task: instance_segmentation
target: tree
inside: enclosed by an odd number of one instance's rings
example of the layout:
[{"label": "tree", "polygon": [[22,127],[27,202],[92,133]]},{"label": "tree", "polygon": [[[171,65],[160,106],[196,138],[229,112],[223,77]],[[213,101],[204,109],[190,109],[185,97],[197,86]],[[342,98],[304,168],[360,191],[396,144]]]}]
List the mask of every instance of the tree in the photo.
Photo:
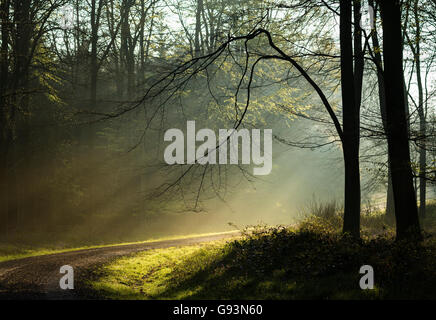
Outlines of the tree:
[{"label": "tree", "polygon": [[104,1],[102,0],[96,1],[98,0],[91,0],[91,12],[90,16],[91,22],[91,36],[90,41],[91,45],[90,68],[90,102],[92,107],[95,108],[96,104],[97,94],[97,87],[98,65],[97,47],[98,41],[98,33],[100,26],[100,22]]},{"label": "tree", "polygon": [[[2,21],[1,54],[0,70],[1,74],[0,95],[0,125],[2,131],[0,137],[0,178],[2,182],[3,208],[0,217],[3,221],[2,226],[7,230],[17,228],[20,222],[18,202],[20,194],[17,179],[18,163],[23,161],[29,164],[29,157],[32,151],[25,147],[30,145],[30,130],[27,122],[30,111],[29,98],[38,90],[30,87],[31,81],[35,82],[35,76],[30,73],[38,68],[42,70],[45,66],[42,61],[36,62],[35,58],[41,55],[38,51],[42,42],[43,36],[49,32],[48,22],[53,12],[63,4],[62,0],[53,2],[43,1],[34,3],[30,1],[19,0],[15,1],[6,0],[1,2],[0,8]],[[19,154],[17,141],[21,142],[23,147]]]},{"label": "tree", "polygon": [[[374,28],[371,34],[374,55],[373,60],[376,66],[377,77],[378,93],[380,113],[381,116],[384,133],[388,132],[387,131],[386,108],[386,101],[384,84],[383,73],[383,65],[381,52],[381,48],[378,36],[376,23],[374,24]],[[389,220],[393,221],[395,218],[395,214],[393,196],[392,183],[389,153],[388,156],[387,190],[386,207],[386,214]],[[373,0],[371,0],[367,3],[374,9],[374,18],[376,21],[377,17],[378,11]]]},{"label": "tree", "polygon": [[[426,104],[424,100],[424,87],[422,73],[422,64],[423,54],[421,49],[422,39],[422,18],[420,15],[418,5],[420,0],[414,0],[412,4],[406,8],[407,13],[407,17],[411,8],[413,23],[410,27],[406,26],[404,30],[404,36],[411,51],[413,56],[413,61],[417,84],[418,100],[415,104],[417,110],[419,122],[418,153],[419,153],[418,173],[419,181],[419,215],[421,218],[425,218],[426,205],[427,167],[427,149],[426,145],[427,135],[427,111]],[[411,29],[414,34],[414,39],[410,38],[408,29]]]},{"label": "tree", "polygon": [[[361,33],[355,19],[355,38],[354,43],[356,60],[354,69],[353,64],[352,13],[352,5],[351,1],[345,0],[340,0],[340,36],[341,58],[341,76],[343,115],[343,142],[342,140],[345,170],[344,222],[343,231],[348,232],[355,237],[359,237],[360,233],[360,185],[359,152],[360,107],[363,67],[363,55],[361,43]],[[354,0],[354,9],[355,17],[360,22],[360,6]]]},{"label": "tree", "polygon": [[396,0],[390,1],[379,1],[383,26],[384,83],[386,99],[387,137],[394,196],[397,239],[412,238],[421,238],[421,233],[413,184],[413,178],[410,160],[410,156],[408,134],[408,127],[406,113],[404,90],[403,57],[403,45],[401,27],[401,6],[400,1]]}]

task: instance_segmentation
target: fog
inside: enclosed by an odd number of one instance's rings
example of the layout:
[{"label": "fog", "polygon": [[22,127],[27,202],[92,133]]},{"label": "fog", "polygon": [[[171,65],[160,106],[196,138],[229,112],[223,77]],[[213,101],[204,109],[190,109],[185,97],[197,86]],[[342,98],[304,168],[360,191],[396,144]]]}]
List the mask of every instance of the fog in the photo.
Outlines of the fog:
[{"label": "fog", "polygon": [[[223,3],[222,9],[207,3],[210,21],[195,22],[194,11],[176,3],[158,6],[152,1],[146,12],[137,4],[121,12],[114,6],[107,6],[100,14],[105,17],[99,30],[91,30],[96,24],[89,24],[89,7],[76,7],[83,28],[53,29],[51,36],[39,41],[45,45],[34,57],[35,67],[29,68],[29,83],[23,84],[32,94],[19,97],[20,111],[14,120],[12,146],[7,156],[4,182],[2,187],[0,224],[2,228],[0,241],[61,246],[83,244],[113,243],[188,234],[225,231],[257,224],[294,224],[306,214],[311,203],[335,201],[341,207],[343,195],[343,170],[342,151],[330,119],[314,89],[288,61],[259,61],[258,56],[274,53],[262,37],[249,43],[233,42],[227,49],[211,55],[227,38],[226,34],[243,34],[251,31],[252,15],[265,12],[270,16],[259,21],[267,27],[279,30],[295,43],[279,37],[276,43],[290,52],[300,53],[296,42],[336,54],[338,49],[330,28],[336,22],[325,17],[326,12],[320,11],[315,14],[325,23],[307,28],[303,17],[294,28],[287,27],[288,19],[299,17],[298,13],[277,8],[272,11],[263,7],[251,8],[250,0],[235,4]],[[266,175],[253,175],[254,164],[168,165],[164,160],[164,151],[170,142],[164,141],[164,133],[171,128],[186,131],[187,121],[196,121],[196,127],[212,129],[218,137],[219,129],[272,129],[272,171]],[[307,71],[329,96],[329,101],[340,117],[338,59],[308,58],[308,65],[318,66]],[[382,176],[376,186],[365,192],[384,191]],[[120,34],[115,23],[125,13],[129,19],[124,19]],[[376,150],[382,163],[385,150],[381,147]],[[372,174],[361,172],[363,181]],[[236,17],[238,10],[244,13]]]}]

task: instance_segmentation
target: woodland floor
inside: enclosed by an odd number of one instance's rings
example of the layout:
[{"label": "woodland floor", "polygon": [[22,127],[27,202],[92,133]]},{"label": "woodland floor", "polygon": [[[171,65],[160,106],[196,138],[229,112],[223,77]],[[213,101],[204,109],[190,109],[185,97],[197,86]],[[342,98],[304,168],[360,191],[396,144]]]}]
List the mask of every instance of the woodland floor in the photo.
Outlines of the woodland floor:
[{"label": "woodland floor", "polygon": [[[434,213],[423,222],[425,240],[419,243],[395,242],[393,229],[380,214],[363,216],[362,240],[357,241],[340,233],[341,219],[339,215],[323,214],[306,219],[297,227],[258,227],[244,233],[242,237],[228,241],[221,241],[189,247],[160,249],[142,252],[130,257],[124,257],[94,270],[86,284],[88,297],[111,299],[436,299],[436,218]],[[362,265],[372,265],[374,272],[374,290],[362,290],[358,283],[362,276],[359,272]]]},{"label": "woodland floor", "polygon": [[[224,233],[171,240],[156,241],[152,241],[140,243],[101,247],[28,257],[0,262],[0,299],[78,299],[84,297],[83,285],[95,269],[104,264],[111,263],[114,259],[131,255],[138,252],[170,247],[187,246],[228,238],[234,237],[236,233]],[[61,290],[59,286],[59,281],[62,275],[59,270],[62,265],[71,265],[74,269],[74,290]]]},{"label": "woodland floor", "polygon": [[[342,221],[341,215],[325,207],[305,219],[297,226],[288,227],[284,226],[276,227],[262,226],[252,227],[239,234],[227,234],[88,249],[0,262],[0,299],[18,298],[45,299],[436,299],[436,205],[429,205],[428,216],[422,223],[424,230],[424,240],[418,243],[395,241],[393,225],[389,224],[384,215],[374,213],[362,214],[362,239],[356,240],[340,233]],[[59,290],[59,267],[66,264],[73,266],[75,273],[75,290]],[[363,265],[373,266],[375,287],[371,290],[362,290],[358,284],[362,275],[358,272]]]}]

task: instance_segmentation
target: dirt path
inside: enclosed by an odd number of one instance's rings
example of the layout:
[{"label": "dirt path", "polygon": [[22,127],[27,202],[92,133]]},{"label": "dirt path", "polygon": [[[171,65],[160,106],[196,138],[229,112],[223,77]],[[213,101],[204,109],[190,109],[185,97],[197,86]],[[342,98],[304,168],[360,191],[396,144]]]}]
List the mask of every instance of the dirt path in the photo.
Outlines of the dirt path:
[{"label": "dirt path", "polygon": [[[181,239],[168,240],[137,244],[113,246],[93,249],[87,249],[69,252],[32,257],[2,262],[0,264],[0,299],[79,299],[83,297],[81,291],[81,279],[85,279],[89,272],[98,266],[107,263],[116,258],[127,255],[146,250],[190,245],[233,237],[239,235],[236,233],[221,234]],[[72,290],[62,290],[59,285],[59,281],[63,275],[59,270],[62,265],[69,265],[73,267],[74,271],[74,282],[75,288]]]}]

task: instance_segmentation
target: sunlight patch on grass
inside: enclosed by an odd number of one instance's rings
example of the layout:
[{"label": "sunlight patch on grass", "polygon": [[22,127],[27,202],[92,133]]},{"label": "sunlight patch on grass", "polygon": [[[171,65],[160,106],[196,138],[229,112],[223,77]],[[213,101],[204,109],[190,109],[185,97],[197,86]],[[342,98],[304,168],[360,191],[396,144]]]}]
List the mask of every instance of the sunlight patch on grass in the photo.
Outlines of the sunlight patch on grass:
[{"label": "sunlight patch on grass", "polygon": [[114,299],[178,299],[187,298],[191,296],[201,289],[201,285],[196,286],[185,290],[181,290],[176,293],[168,293],[169,286],[175,282],[174,275],[177,271],[177,267],[185,263],[188,258],[195,256],[192,265],[195,270],[191,270],[183,268],[185,272],[193,272],[197,271],[199,264],[207,262],[207,255],[214,255],[216,249],[220,248],[224,245],[225,241],[218,241],[213,244],[202,244],[189,246],[150,250],[139,253],[131,257],[121,258],[97,271],[99,275],[98,281],[91,281],[88,283],[94,291],[107,298]]}]

